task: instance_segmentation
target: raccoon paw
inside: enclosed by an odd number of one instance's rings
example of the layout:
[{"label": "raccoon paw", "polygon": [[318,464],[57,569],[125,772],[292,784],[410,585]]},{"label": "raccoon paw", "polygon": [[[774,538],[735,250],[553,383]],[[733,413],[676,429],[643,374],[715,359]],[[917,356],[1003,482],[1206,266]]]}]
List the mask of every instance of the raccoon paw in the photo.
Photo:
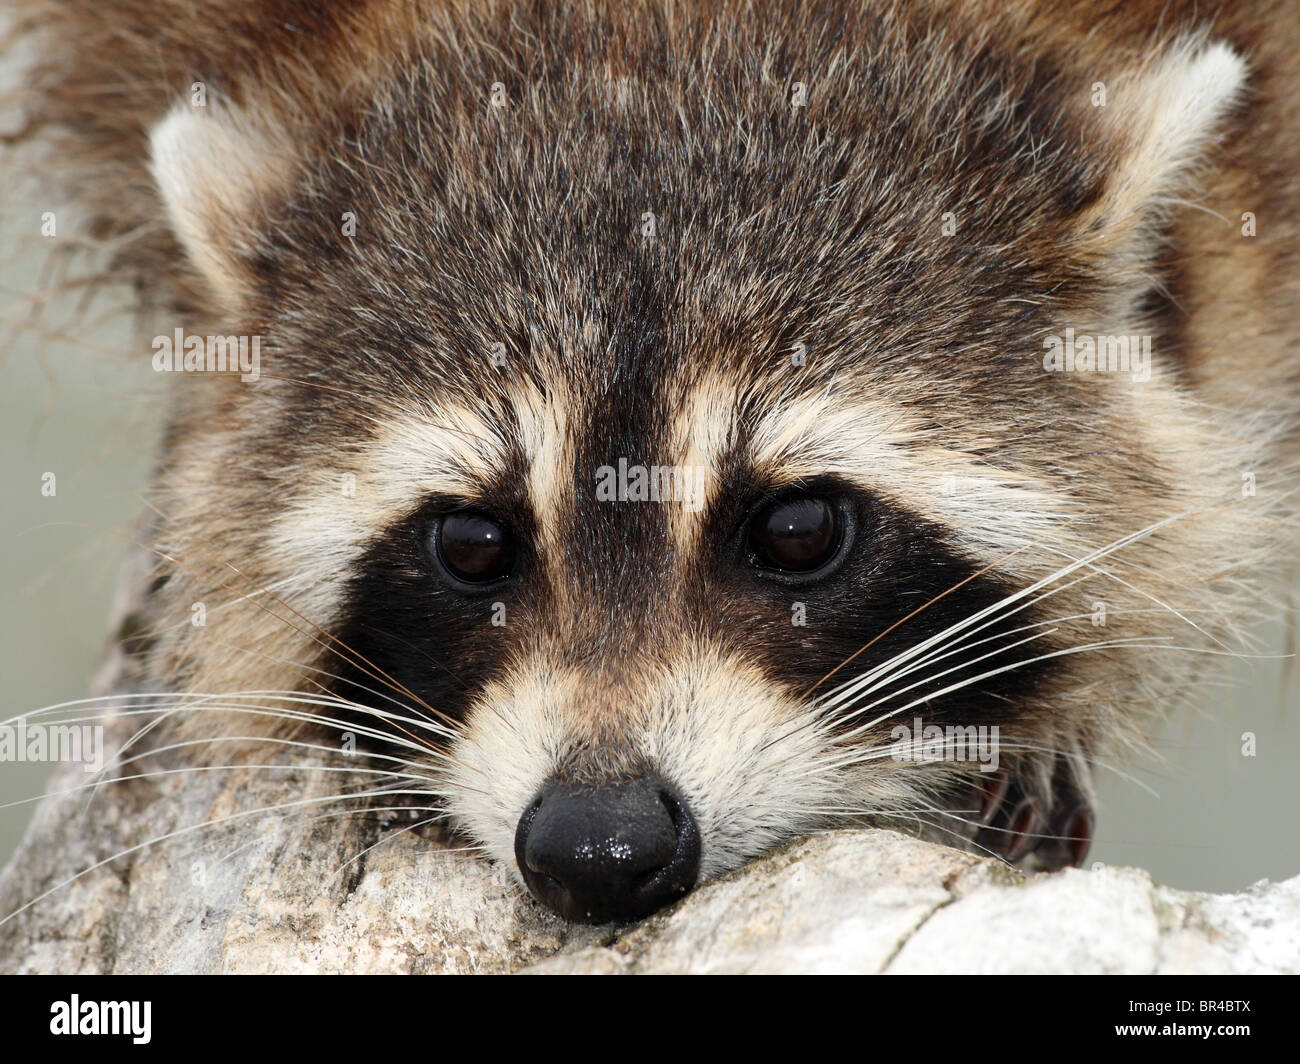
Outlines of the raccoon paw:
[{"label": "raccoon paw", "polygon": [[1032,855],[1034,865],[1048,871],[1083,864],[1090,846],[1094,825],[1094,815],[1090,803],[1067,770],[1059,766],[1052,782],[1050,798],[1045,801],[1021,783],[1017,776],[1004,769],[977,787],[981,825],[974,842],[981,851],[991,853],[1011,863],[1017,863]]}]

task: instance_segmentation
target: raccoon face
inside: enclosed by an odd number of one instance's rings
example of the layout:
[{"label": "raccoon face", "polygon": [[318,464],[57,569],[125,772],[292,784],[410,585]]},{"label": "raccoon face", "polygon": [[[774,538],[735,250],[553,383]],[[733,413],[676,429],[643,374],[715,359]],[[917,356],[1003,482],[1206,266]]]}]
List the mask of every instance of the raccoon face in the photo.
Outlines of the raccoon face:
[{"label": "raccoon face", "polygon": [[[1214,497],[1213,480],[1184,460],[1197,419],[1173,363],[1156,352],[1143,374],[1077,375],[1044,369],[1051,337],[1151,333],[1149,268],[1163,200],[1180,188],[1241,87],[1245,67],[1227,47],[1182,41],[1139,69],[1114,71],[1114,108],[1091,109],[1086,78],[1014,65],[1013,50],[973,53],[938,24],[925,39],[865,14],[844,40],[804,39],[782,73],[748,76],[745,56],[764,52],[754,26],[710,52],[705,24],[626,32],[617,72],[593,32],[529,72],[526,44],[504,22],[481,41],[428,39],[376,97],[308,117],[250,103],[177,110],[153,132],[154,170],[177,235],[222,307],[219,322],[262,338],[259,381],[189,381],[161,480],[171,497],[160,545],[184,561],[159,594],[173,609],[225,587],[243,646],[195,629],[159,643],[155,669],[198,690],[304,687],[326,673],[336,694],[371,710],[374,734],[427,772],[451,821],[565,918],[636,919],[791,836],[857,821],[913,826],[1019,860],[1032,851],[1049,867],[1082,859],[1091,829],[1089,758],[1169,691],[1158,666],[1127,651],[1183,631],[1178,612],[1151,607],[1203,578],[1226,519],[1187,517],[1172,541],[1166,520]],[[812,103],[791,106],[796,70],[818,73]],[[273,589],[282,608],[255,608],[248,587]],[[1175,552],[1180,585],[1151,584]],[[1098,629],[1098,606],[1123,626]]]}]

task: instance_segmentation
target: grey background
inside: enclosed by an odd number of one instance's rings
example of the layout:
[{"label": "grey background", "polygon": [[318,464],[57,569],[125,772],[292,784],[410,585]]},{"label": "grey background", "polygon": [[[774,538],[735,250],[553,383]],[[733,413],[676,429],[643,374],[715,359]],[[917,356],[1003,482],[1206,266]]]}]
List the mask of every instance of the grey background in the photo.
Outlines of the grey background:
[{"label": "grey background", "polygon": [[[42,299],[47,240],[39,235],[41,205],[14,207],[0,223],[0,591],[0,673],[4,679],[4,718],[83,695],[101,648],[117,570],[135,518],[142,512],[165,384],[150,370],[148,344],[133,339],[129,321],[105,316],[102,302],[77,315],[73,299]],[[1159,880],[1181,888],[1236,890],[1264,877],[1279,879],[1300,873],[1300,756],[1300,682],[1286,661],[1235,662],[1232,685],[1209,693],[1201,711],[1171,723],[1154,745],[1165,761],[1132,769],[1137,783],[1103,771],[1101,815],[1092,860],[1144,866]],[[0,763],[0,803],[36,796],[48,771],[41,766]],[[8,858],[31,814],[30,804],[0,809],[0,862]],[[1258,736],[1258,756],[1241,757],[1241,733],[1250,730]],[[1277,623],[1265,631],[1276,652],[1285,651],[1287,632]],[[50,307],[37,329],[27,323],[33,297]],[[58,496],[41,497],[41,475],[56,472]],[[1293,578],[1278,572],[1279,587]]]}]

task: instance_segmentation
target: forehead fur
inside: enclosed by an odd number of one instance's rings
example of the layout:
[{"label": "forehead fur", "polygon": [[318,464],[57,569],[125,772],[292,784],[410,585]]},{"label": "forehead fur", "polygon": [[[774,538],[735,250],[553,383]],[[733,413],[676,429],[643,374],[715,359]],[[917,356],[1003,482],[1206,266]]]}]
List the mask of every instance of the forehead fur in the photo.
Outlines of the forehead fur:
[{"label": "forehead fur", "polygon": [[[1113,297],[1117,260],[1132,275],[1146,260],[1124,237],[1148,226],[1148,203],[1169,193],[1241,83],[1241,62],[1228,50],[1182,42],[1151,68],[1117,69],[1115,107],[1099,115],[1087,95],[1107,63],[1075,68],[1053,58],[1049,31],[1016,15],[887,5],[774,5],[762,20],[728,8],[707,14],[642,3],[575,9],[472,7],[403,26],[403,75],[338,108],[281,174],[261,146],[290,138],[259,130],[231,186],[202,176],[238,140],[238,111],[195,119],[175,112],[155,133],[155,169],[193,258],[227,290],[249,293],[244,315],[268,336],[265,363],[286,422],[312,417],[323,442],[372,438],[374,420],[394,426],[377,446],[390,493],[429,491],[429,462],[483,483],[482,447],[523,456],[530,500],[557,559],[559,517],[597,468],[620,459],[700,470],[706,497],[717,496],[733,459],[778,482],[840,474],[955,528],[988,560],[1055,524],[1070,509],[1052,488],[1079,425],[1123,419],[1118,390],[1042,372],[1041,339],[1072,321],[1137,332],[1142,316]],[[241,241],[204,239],[231,213],[249,222]],[[686,548],[695,524],[680,507],[666,515],[670,535]],[[1124,176],[1135,159],[1145,185]]]}]

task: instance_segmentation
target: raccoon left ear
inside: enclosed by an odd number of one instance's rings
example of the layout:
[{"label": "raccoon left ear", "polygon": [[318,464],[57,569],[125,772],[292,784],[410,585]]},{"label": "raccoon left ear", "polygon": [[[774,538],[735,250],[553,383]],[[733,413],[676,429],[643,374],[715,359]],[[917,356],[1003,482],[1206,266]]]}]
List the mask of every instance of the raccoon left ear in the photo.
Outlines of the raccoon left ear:
[{"label": "raccoon left ear", "polygon": [[1210,159],[1215,133],[1242,96],[1248,74],[1246,63],[1230,46],[1220,41],[1206,45],[1202,38],[1187,38],[1172,46],[1149,66],[1116,80],[1108,93],[1101,119],[1111,134],[1112,169],[1100,199],[1089,211],[1080,237],[1084,247],[1103,252],[1131,251],[1138,269],[1151,254],[1151,247],[1170,210],[1193,185],[1197,168]]},{"label": "raccoon left ear", "polygon": [[151,168],[178,240],[219,301],[229,309],[239,309],[252,286],[250,265],[260,235],[265,233],[269,207],[287,181],[294,154],[288,137],[250,119],[243,111],[227,106],[192,107],[181,103],[150,132]]}]

